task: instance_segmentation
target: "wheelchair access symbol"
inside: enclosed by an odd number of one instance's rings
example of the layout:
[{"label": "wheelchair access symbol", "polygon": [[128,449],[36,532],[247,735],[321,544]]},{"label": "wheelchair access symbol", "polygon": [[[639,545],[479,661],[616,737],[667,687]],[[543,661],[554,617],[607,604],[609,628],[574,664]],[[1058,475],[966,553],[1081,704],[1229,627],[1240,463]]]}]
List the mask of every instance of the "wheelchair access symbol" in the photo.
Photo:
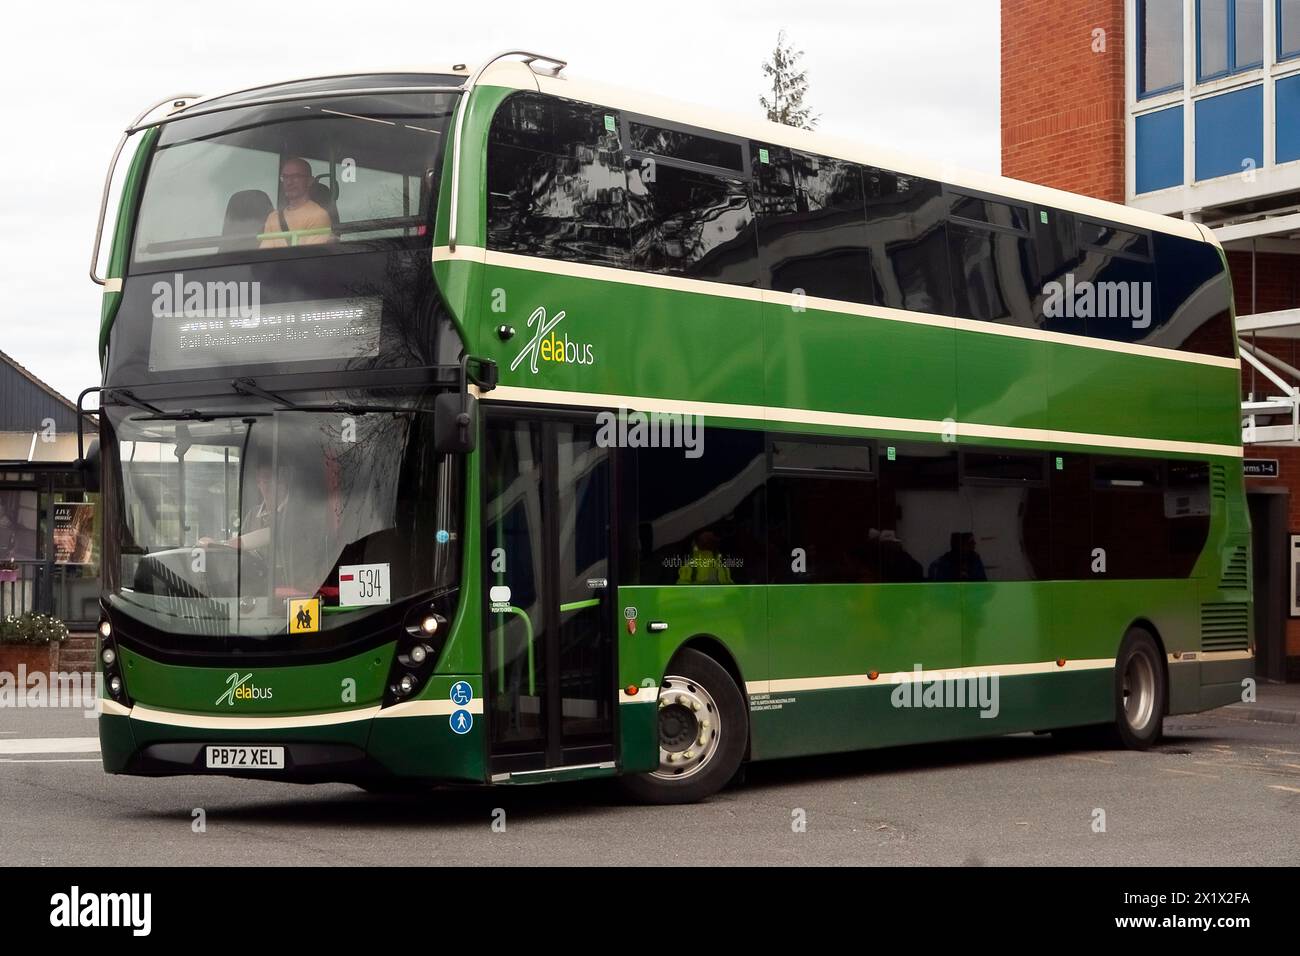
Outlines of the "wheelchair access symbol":
[{"label": "wheelchair access symbol", "polygon": [[459,707],[465,707],[469,703],[473,696],[472,687],[468,682],[461,680],[453,684],[450,690],[450,700]]},{"label": "wheelchair access symbol", "polygon": [[473,715],[467,710],[461,709],[452,713],[449,719],[450,727],[456,734],[461,735],[468,733],[473,724]]}]

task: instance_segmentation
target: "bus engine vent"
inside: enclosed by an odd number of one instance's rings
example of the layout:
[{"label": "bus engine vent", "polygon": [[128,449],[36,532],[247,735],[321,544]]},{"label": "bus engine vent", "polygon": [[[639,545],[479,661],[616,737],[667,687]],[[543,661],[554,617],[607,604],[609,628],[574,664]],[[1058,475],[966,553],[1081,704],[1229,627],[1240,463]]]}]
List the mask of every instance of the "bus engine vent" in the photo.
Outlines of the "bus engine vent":
[{"label": "bus engine vent", "polygon": [[1211,469],[1211,488],[1213,497],[1219,499],[1226,499],[1226,475],[1225,466],[1218,464],[1214,464]]},{"label": "bus engine vent", "polygon": [[1232,549],[1224,566],[1219,585],[1220,590],[1244,590],[1248,588],[1249,573],[1247,553],[1245,546],[1238,546]]},{"label": "bus engine vent", "polygon": [[1246,602],[1230,603],[1204,603],[1201,608],[1201,647],[1203,652],[1238,650],[1246,650],[1249,644],[1248,620],[1249,606]]}]

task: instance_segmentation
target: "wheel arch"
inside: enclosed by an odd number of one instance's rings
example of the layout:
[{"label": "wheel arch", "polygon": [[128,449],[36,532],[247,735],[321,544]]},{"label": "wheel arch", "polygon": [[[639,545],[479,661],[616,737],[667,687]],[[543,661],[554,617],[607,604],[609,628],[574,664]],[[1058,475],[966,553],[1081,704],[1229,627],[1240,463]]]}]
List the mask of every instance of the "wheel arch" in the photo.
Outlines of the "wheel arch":
[{"label": "wheel arch", "polygon": [[741,694],[746,716],[746,736],[745,761],[750,759],[752,743],[752,724],[749,719],[750,711],[749,695],[740,665],[735,655],[722,639],[713,634],[702,632],[691,636],[677,647],[669,659],[665,669],[665,676],[670,670],[673,662],[683,650],[690,649],[702,653],[716,661],[729,675],[735,683]]}]

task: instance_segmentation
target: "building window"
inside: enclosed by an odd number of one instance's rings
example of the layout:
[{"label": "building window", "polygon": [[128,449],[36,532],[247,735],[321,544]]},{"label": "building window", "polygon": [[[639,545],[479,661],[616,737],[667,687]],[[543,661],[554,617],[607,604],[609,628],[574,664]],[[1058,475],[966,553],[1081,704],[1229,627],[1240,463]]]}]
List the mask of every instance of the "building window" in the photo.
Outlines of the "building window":
[{"label": "building window", "polygon": [[1138,96],[1145,97],[1183,88],[1183,0],[1138,0]]},{"label": "building window", "polygon": [[1277,44],[1277,59],[1281,60],[1300,56],[1300,0],[1276,0],[1278,29]]},{"label": "building window", "polygon": [[1135,120],[1136,144],[1135,190],[1140,194],[1183,184],[1183,108],[1179,106],[1138,116]]},{"label": "building window", "polygon": [[1276,139],[1275,143],[1277,164],[1300,160],[1300,73],[1276,81],[1275,89]]},{"label": "building window", "polygon": [[1196,180],[1200,181],[1256,169],[1263,165],[1263,89],[1261,85],[1254,85],[1246,88],[1198,100],[1195,105],[1196,141],[1195,158]]},{"label": "building window", "polygon": [[1263,62],[1263,0],[1197,0],[1197,80],[1203,82],[1261,66]]}]

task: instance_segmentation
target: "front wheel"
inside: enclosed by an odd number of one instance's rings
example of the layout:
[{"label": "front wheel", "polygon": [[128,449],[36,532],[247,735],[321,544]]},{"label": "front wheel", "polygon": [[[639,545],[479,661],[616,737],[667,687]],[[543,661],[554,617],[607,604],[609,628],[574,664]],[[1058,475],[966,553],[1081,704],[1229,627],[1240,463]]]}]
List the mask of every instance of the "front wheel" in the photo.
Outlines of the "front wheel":
[{"label": "front wheel", "polygon": [[728,672],[712,658],[694,649],[684,649],[675,656],[660,687],[658,702],[659,769],[620,779],[624,789],[636,798],[647,803],[674,804],[697,802],[720,790],[735,774],[743,759],[748,738],[748,722],[743,695]]}]

